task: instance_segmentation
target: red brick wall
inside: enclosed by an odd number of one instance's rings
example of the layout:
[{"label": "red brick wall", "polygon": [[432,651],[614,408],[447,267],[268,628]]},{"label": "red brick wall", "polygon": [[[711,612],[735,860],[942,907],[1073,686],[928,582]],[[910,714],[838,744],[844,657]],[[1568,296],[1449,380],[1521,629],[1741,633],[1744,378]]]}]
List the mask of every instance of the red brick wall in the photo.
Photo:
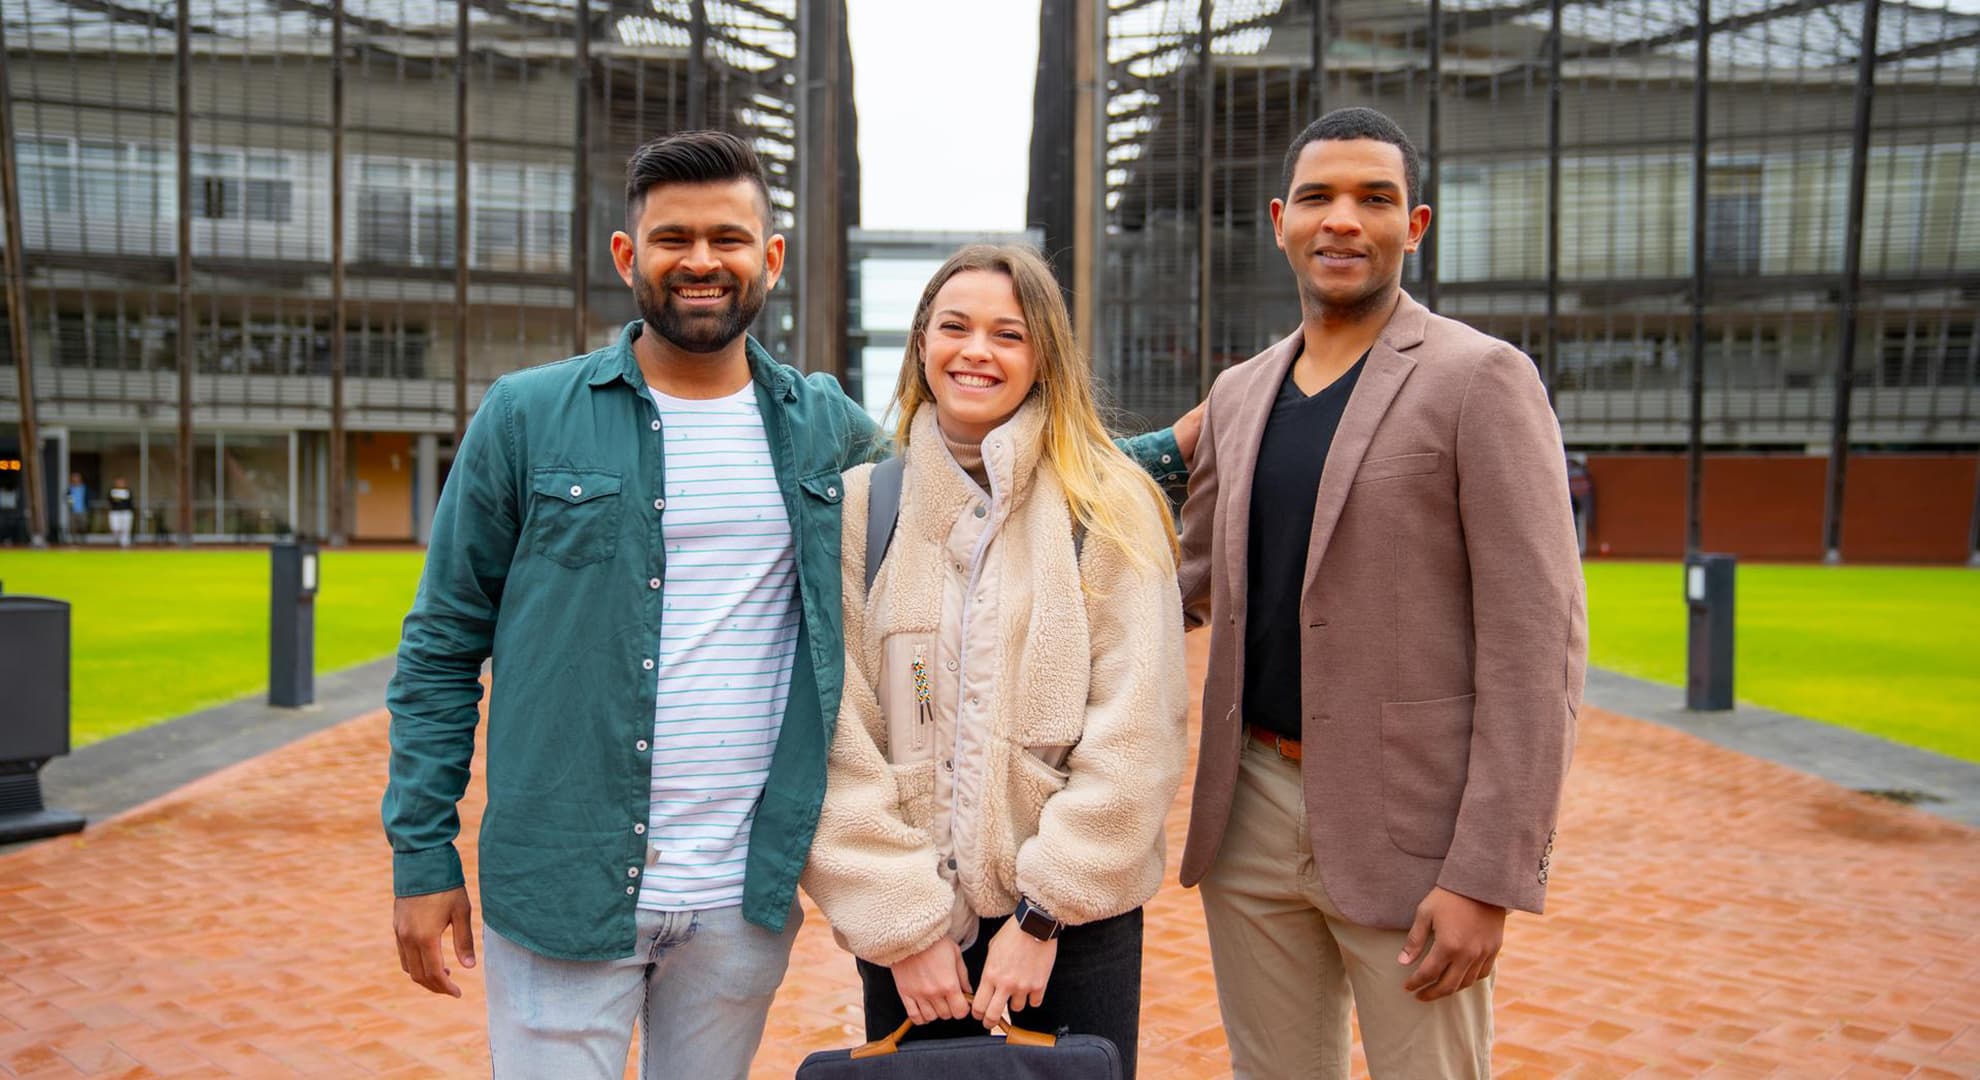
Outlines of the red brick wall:
[{"label": "red brick wall", "polygon": [[[1965,562],[1976,479],[1976,461],[1972,455],[1852,455],[1843,526],[1843,555],[1852,562]],[[1704,549],[1762,560],[1817,560],[1823,556],[1822,527],[1827,461],[1809,456],[1707,455],[1704,477]],[[1591,455],[1588,463],[1595,490],[1595,518],[1590,534],[1590,552],[1616,557],[1671,558],[1683,553],[1687,468],[1683,454]]]}]

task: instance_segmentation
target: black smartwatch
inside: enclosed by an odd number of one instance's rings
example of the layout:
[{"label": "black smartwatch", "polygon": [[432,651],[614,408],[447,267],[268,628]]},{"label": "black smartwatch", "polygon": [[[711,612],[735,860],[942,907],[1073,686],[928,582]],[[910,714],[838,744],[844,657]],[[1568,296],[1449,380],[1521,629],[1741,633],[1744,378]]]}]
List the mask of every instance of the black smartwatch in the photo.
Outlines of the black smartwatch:
[{"label": "black smartwatch", "polygon": [[1064,928],[1064,924],[1033,904],[1026,898],[1021,897],[1014,914],[1013,919],[1021,930],[1040,941],[1051,941],[1057,938]]}]

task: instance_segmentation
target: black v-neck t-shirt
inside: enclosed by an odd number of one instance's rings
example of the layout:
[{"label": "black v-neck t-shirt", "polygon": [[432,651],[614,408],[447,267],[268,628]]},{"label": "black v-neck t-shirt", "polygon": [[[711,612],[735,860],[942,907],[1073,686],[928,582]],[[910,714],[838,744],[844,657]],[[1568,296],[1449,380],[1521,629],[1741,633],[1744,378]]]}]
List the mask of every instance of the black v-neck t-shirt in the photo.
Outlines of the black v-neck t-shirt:
[{"label": "black v-neck t-shirt", "polygon": [[1297,386],[1289,367],[1263,433],[1251,489],[1248,561],[1248,588],[1242,721],[1294,740],[1302,737],[1300,606],[1318,489],[1333,439],[1367,359],[1366,352],[1346,373],[1310,397]]}]

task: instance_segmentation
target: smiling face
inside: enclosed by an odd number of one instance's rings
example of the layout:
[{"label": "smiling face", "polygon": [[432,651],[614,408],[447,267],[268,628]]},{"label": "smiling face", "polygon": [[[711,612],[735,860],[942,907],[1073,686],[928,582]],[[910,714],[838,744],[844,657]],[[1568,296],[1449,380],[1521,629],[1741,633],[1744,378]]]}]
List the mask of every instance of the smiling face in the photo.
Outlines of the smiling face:
[{"label": "smiling face", "polygon": [[1320,139],[1305,145],[1297,160],[1288,197],[1270,204],[1277,245],[1285,252],[1300,289],[1303,311],[1329,318],[1357,318],[1375,311],[1385,312],[1399,288],[1404,255],[1417,249],[1432,217],[1428,205],[1408,209],[1403,153],[1393,144],[1373,139]]},{"label": "smiling face", "polygon": [[1037,364],[1032,335],[1010,276],[988,270],[967,270],[950,277],[935,294],[922,336],[923,374],[935,400],[939,423],[949,436],[960,441],[978,442],[1017,411],[1036,384]]},{"label": "smiling face", "polygon": [[647,191],[632,232],[613,236],[614,260],[623,279],[633,288],[644,321],[656,334],[686,353],[714,353],[732,344],[755,319],[782,270],[784,238],[770,234],[760,191],[751,180],[739,179],[706,183],[664,184]]}]

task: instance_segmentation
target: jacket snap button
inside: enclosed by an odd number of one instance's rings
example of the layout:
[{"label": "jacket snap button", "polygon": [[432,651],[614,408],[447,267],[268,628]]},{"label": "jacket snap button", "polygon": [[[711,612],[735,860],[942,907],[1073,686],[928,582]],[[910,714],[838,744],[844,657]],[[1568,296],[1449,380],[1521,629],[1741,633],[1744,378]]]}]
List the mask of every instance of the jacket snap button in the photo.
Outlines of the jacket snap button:
[{"label": "jacket snap button", "polygon": [[575,498],[581,496],[583,490],[581,486],[577,485],[573,485],[570,489],[570,495]]}]

